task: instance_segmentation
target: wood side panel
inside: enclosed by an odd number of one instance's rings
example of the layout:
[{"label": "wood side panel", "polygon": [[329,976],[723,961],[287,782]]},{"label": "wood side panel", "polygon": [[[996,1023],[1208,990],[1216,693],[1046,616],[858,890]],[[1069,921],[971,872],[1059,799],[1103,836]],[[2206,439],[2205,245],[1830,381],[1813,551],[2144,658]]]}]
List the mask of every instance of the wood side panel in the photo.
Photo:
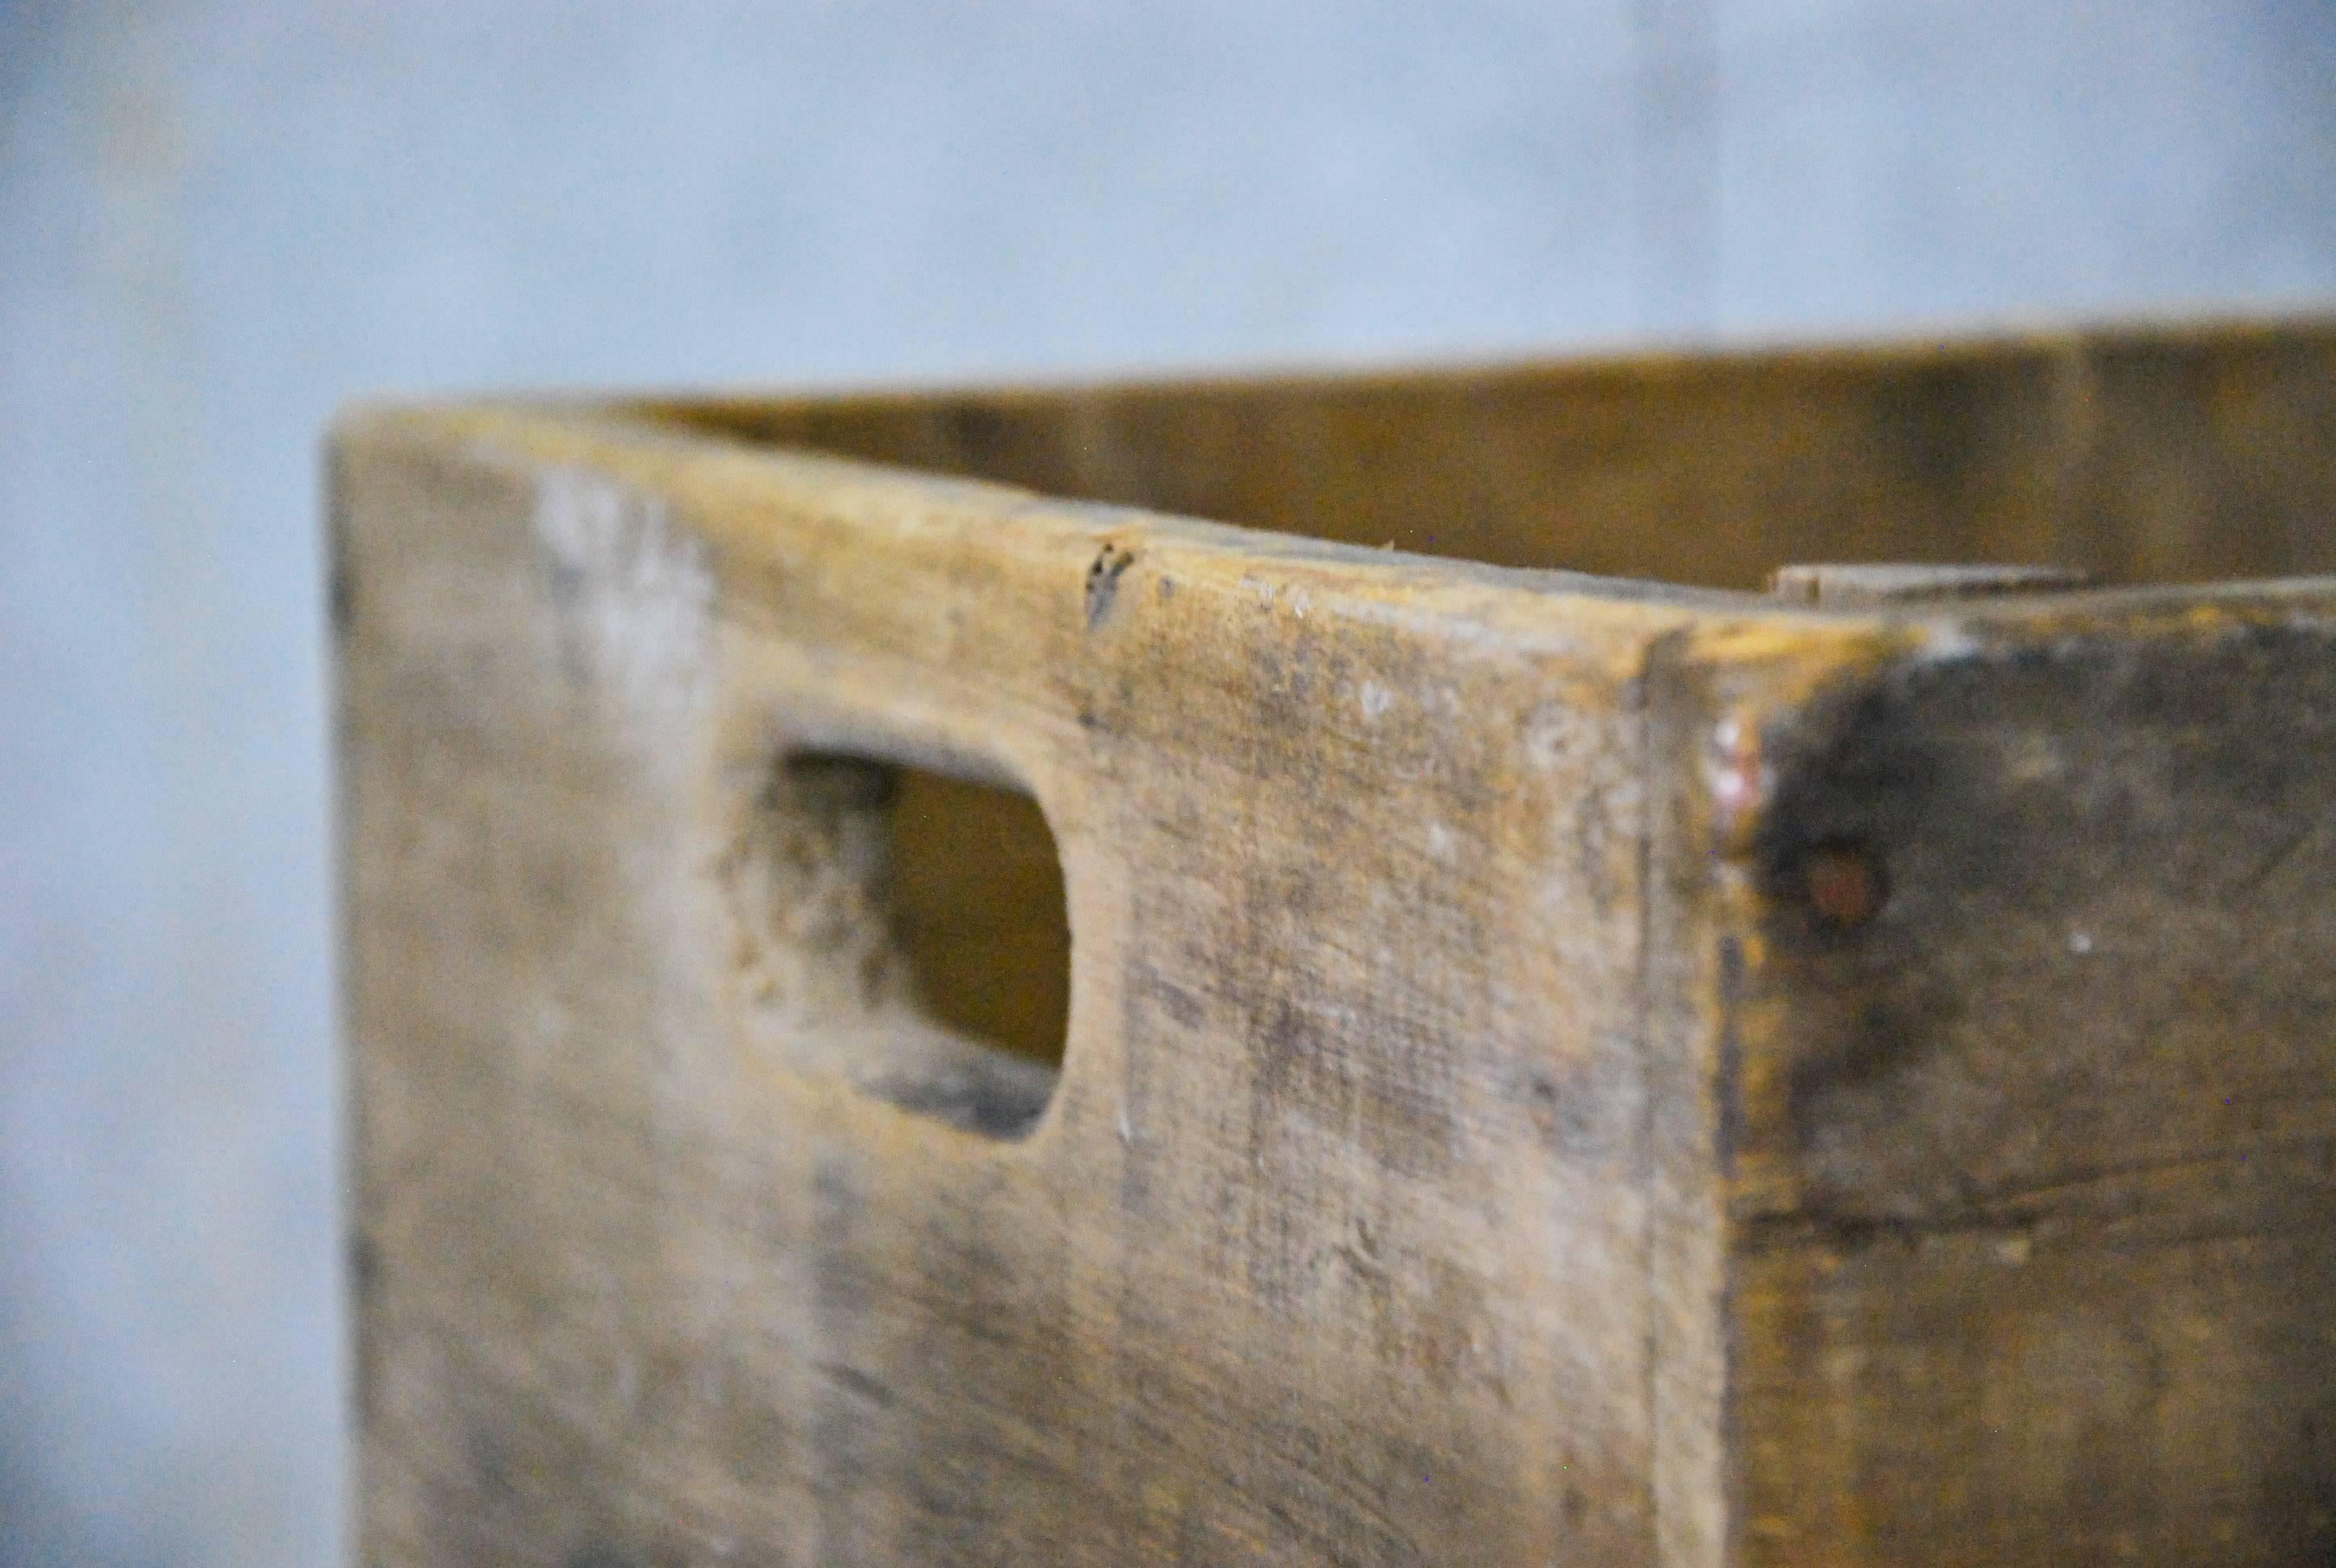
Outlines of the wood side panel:
[{"label": "wood side panel", "polygon": [[[1202,527],[822,463],[483,414],[384,417],[344,429],[338,456],[365,1551],[378,1563],[1648,1562],[1655,1546],[1646,1080],[1639,1053],[1644,660],[1680,610],[1624,597],[1570,603],[1444,568],[1350,565]],[[773,759],[796,740],[1018,779],[1045,808],[1064,853],[1076,966],[1069,1047],[1056,1103],[1022,1142],[981,1137],[852,1086],[854,1054],[945,1052],[896,1013],[818,992],[791,942],[852,940],[851,920],[742,918]]]},{"label": "wood side panel", "polygon": [[1764,781],[1760,809],[1732,841],[1711,897],[1732,907],[1746,966],[1728,1008],[1741,1135],[1728,1183],[1742,1562],[1805,1564],[2112,1562],[2320,1564],[2336,1545],[2336,598],[2269,589],[2147,607],[2083,607],[1906,625],[1907,648],[1772,705],[1746,671],[1718,663],[1716,687],[1744,681],[1737,767]]}]

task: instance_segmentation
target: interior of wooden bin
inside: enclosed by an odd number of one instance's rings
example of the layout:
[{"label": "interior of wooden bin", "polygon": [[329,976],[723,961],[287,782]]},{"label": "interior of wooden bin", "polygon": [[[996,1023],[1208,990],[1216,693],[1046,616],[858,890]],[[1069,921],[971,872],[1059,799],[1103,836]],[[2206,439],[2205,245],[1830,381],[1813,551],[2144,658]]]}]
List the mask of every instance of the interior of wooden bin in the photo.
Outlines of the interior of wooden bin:
[{"label": "interior of wooden bin", "polygon": [[1518,567],[1560,569],[1719,588],[1758,589],[1778,565],[1818,561],[2020,563],[2087,568],[2114,584],[2325,574],[2336,562],[2336,322],[2087,334],[1890,348],[1633,359],[1431,373],[657,405],[656,413],[734,435],[1309,536]]}]

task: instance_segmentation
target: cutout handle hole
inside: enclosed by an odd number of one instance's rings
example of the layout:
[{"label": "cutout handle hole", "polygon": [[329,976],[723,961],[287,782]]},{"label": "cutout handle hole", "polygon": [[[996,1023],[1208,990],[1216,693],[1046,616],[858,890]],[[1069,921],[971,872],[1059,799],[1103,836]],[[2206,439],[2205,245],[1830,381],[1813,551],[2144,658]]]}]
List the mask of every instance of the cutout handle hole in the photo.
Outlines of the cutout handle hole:
[{"label": "cutout handle hole", "polygon": [[793,752],[780,758],[748,812],[727,864],[734,908],[740,920],[746,999],[759,1033],[797,1070],[837,1074],[904,1107],[998,1137],[1021,1136],[1042,1115],[1061,1068],[1068,1010],[1070,940],[1060,854],[1041,810],[1027,794],[922,768],[833,751]]}]

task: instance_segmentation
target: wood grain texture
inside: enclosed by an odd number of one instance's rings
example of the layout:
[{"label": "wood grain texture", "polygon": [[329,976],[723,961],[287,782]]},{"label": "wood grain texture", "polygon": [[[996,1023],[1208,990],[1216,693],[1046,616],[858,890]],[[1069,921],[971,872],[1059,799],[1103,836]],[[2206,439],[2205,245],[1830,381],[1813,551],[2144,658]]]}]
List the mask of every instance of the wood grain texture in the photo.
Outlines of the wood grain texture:
[{"label": "wood grain texture", "polygon": [[[335,436],[364,1553],[385,1563],[2323,1562],[2330,1549],[2336,1190],[2328,809],[2336,792],[2336,590],[2308,583],[1835,609],[1540,570],[1558,561],[1750,587],[1785,560],[1902,557],[2053,560],[2146,577],[2253,519],[2306,566],[2329,481],[2327,334],[2305,329],[1756,362],[911,399],[384,411],[346,419]],[[888,764],[1015,786],[1042,809],[1063,860],[1071,989],[1061,1067],[988,1045],[919,998],[882,848]],[[2181,539],[2135,493],[2107,524],[2073,502],[2124,482],[2020,412],[2082,365],[2098,430],[2204,406],[2212,461],[2245,473],[2243,510],[2216,490]],[[784,440],[1348,540],[1327,543],[814,454]],[[1940,375],[1960,389],[1893,426],[1875,391]],[[1507,567],[1357,548],[1384,529]],[[1825,464],[1773,461],[1777,431],[1804,430]],[[1670,473],[1691,426],[1718,451]]]}]

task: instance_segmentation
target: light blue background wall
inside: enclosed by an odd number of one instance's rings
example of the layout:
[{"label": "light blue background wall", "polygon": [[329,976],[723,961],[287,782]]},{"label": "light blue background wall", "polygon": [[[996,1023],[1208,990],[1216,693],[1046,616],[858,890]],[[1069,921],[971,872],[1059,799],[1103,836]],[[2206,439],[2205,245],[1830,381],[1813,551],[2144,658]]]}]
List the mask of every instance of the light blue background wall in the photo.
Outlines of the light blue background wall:
[{"label": "light blue background wall", "polygon": [[326,696],[314,487],[318,428],[355,394],[514,383],[783,382],[1454,354],[2336,300],[2336,11],[2321,1],[2039,0],[1580,0],[1551,5],[1249,0],[575,5],[215,0],[143,5],[0,1],[0,1563],[316,1564],[338,1550],[343,1492]]}]

